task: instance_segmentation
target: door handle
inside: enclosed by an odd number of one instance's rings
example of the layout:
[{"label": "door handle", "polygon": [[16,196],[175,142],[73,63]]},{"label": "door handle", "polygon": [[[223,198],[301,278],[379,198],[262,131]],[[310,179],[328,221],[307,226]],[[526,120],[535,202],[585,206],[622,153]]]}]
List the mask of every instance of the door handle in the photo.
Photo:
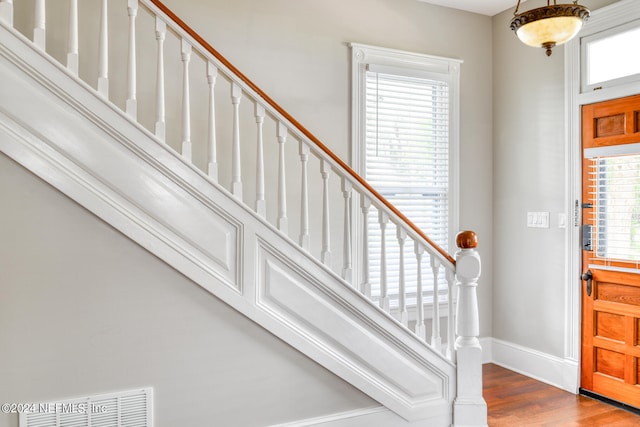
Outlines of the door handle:
[{"label": "door handle", "polygon": [[587,282],[586,288],[588,297],[589,296],[591,296],[592,291],[592,287],[593,275],[591,271],[592,270],[586,270],[588,271],[584,273],[580,276],[582,280]]}]

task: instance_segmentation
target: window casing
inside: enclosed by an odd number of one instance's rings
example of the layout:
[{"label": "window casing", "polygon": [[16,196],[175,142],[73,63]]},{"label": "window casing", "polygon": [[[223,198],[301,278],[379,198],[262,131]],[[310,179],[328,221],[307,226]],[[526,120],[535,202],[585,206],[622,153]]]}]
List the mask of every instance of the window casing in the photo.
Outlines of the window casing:
[{"label": "window casing", "polygon": [[[458,226],[459,70],[461,61],[369,46],[352,44],[352,114],[353,120],[352,163],[357,172],[364,176],[372,186],[446,251],[453,247],[453,238]],[[388,287],[391,307],[397,305],[398,246],[388,242],[396,242],[396,227],[391,223],[386,227]],[[415,305],[416,273],[417,268],[415,257],[409,256],[414,248],[405,247],[405,273],[408,305]],[[380,272],[380,253],[369,249],[370,275],[373,299],[379,294]],[[371,247],[379,247],[381,236],[376,209],[370,209],[366,224]],[[423,268],[424,300],[428,305],[433,303],[433,277],[427,260]],[[439,275],[440,290],[446,290],[446,280],[442,268]],[[357,224],[354,229],[361,230],[362,224]],[[443,292],[439,301],[447,298]]]},{"label": "window casing", "polygon": [[581,68],[582,72],[582,92],[586,92],[621,85],[640,80],[640,56],[636,55],[637,48],[640,44],[640,20],[635,20],[620,26],[586,36],[580,39],[583,64]]}]

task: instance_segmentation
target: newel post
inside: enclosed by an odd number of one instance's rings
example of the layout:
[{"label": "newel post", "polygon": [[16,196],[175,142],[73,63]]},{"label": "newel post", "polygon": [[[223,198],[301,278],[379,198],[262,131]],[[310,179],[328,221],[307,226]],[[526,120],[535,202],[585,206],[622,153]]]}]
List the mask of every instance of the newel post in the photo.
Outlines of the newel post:
[{"label": "newel post", "polygon": [[477,293],[477,282],[481,272],[481,260],[476,248],[478,243],[476,234],[471,231],[463,231],[456,236],[456,244],[459,249],[456,255],[456,275],[458,290],[456,336],[455,348],[456,352],[457,376],[457,395],[454,402],[453,426],[487,426],[487,407],[482,395],[482,349],[479,342],[479,323]]}]

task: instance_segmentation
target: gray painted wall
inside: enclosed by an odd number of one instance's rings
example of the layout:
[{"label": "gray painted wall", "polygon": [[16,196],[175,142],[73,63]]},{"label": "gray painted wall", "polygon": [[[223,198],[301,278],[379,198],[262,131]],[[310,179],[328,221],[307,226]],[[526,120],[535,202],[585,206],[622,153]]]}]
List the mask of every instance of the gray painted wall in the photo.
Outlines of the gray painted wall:
[{"label": "gray painted wall", "polygon": [[[361,408],[379,406],[376,402],[233,310],[115,230],[5,156],[0,155],[0,291],[0,401],[17,403],[49,401],[148,386],[154,387],[156,427],[220,425],[224,426],[263,426]],[[17,427],[17,415],[0,413],[0,427]]]},{"label": "gray painted wall", "polygon": [[[566,210],[565,179],[566,172],[565,147],[565,115],[564,46],[555,47],[552,57],[546,57],[543,50],[531,48],[520,43],[508,27],[514,11],[509,10],[493,17],[493,110],[493,227],[494,231],[493,337],[558,357],[564,357],[565,265],[565,230],[558,228],[558,214]],[[547,229],[526,228],[526,215],[528,211],[550,211],[551,228]],[[593,10],[615,2],[610,0],[587,0],[579,2]]]},{"label": "gray painted wall", "polygon": [[[165,4],[332,150],[348,162],[350,151],[350,50],[347,43],[352,42],[461,59],[465,62],[461,65],[460,217],[459,228],[478,232],[483,267],[479,290],[481,336],[491,336],[493,266],[492,173],[492,21],[490,17],[437,6],[414,0],[329,0],[318,2],[291,0],[166,0]],[[137,16],[138,68],[138,116],[141,123],[152,131],[155,121],[155,46],[154,22],[142,7]],[[126,0],[111,0],[109,4],[110,52],[110,99],[124,109],[126,95],[127,21]],[[194,54],[191,62],[192,128],[194,165],[206,170],[207,98],[193,95],[207,92],[204,63]],[[165,46],[167,108],[167,143],[180,150],[181,66],[177,39],[168,36]],[[99,1],[80,2],[80,77],[96,87],[99,13]],[[217,135],[219,141],[220,183],[229,188],[231,180],[231,106],[228,85],[220,77],[216,89]],[[240,105],[244,199],[252,207],[256,180],[250,171],[255,170],[255,122],[252,102],[244,98]],[[290,238],[298,239],[300,199],[298,142],[290,137],[286,143],[287,193]],[[267,121],[264,132],[265,140],[267,219],[276,224],[277,152],[275,141],[275,126]],[[319,257],[321,246],[321,197],[312,197],[322,193],[318,162],[312,159],[309,168],[310,189],[311,252]],[[343,203],[339,179],[333,174],[329,182],[333,191],[331,229],[333,270],[341,272]],[[67,9],[49,7],[47,11],[48,32],[47,51],[65,64]],[[16,27],[31,38],[33,2],[16,2]]]},{"label": "gray painted wall", "polygon": [[[484,267],[479,292],[482,336],[490,336],[560,357],[564,354],[564,317],[565,245],[564,230],[558,228],[557,215],[565,210],[564,97],[564,48],[558,46],[549,59],[542,50],[527,47],[519,43],[507,26],[512,14],[511,9],[491,18],[439,7],[412,0],[366,0],[303,2],[291,0],[237,1],[167,0],[168,5],[286,109],[341,156],[349,158],[349,59],[348,42],[356,42],[463,59],[461,86],[461,227],[477,230]],[[526,228],[526,211],[550,211],[551,229]],[[594,9],[610,4],[614,0],[583,0],[582,4]]]},{"label": "gray painted wall", "polygon": [[[484,16],[436,6],[414,0],[330,0],[319,2],[302,2],[294,0],[236,1],[216,0],[166,0],[167,5],[277,102],[342,158],[348,159],[350,151],[350,53],[347,43],[352,42],[462,59],[461,74],[461,192],[460,229],[472,229],[479,235],[483,269],[479,292],[482,336],[491,336],[492,312],[492,172],[492,47],[491,18]],[[334,227],[333,242],[341,242],[341,227]],[[335,224],[339,224],[342,202],[336,198],[337,215]],[[335,244],[333,259],[340,260],[340,245]]]},{"label": "gray painted wall", "polygon": [[[243,411],[244,425],[256,425],[256,416],[265,422],[277,422],[373,405],[370,400],[247,321],[81,209],[4,158],[2,160],[2,223],[13,225],[2,230],[2,298],[0,310],[0,342],[14,342],[3,361],[0,400],[53,398],[157,383],[157,400],[167,402],[177,398],[182,407],[193,409],[194,425],[206,402],[220,398],[229,403],[212,408],[223,421],[242,404],[256,405]],[[341,157],[348,159],[350,128],[350,71],[348,41],[463,59],[461,78],[461,192],[460,229],[474,229],[479,235],[484,267],[479,292],[481,336],[492,336],[493,233],[492,128],[493,63],[492,20],[488,17],[440,7],[413,0],[366,0],[303,2],[292,0],[237,1],[171,0],[166,4]],[[112,93],[116,103],[123,104],[124,57],[112,54]],[[27,7],[32,2],[18,2],[17,26],[30,35]],[[81,60],[94,59],[96,40],[86,36],[81,39]],[[161,414],[167,425],[189,425],[191,421],[177,418],[189,415],[175,411]],[[110,1],[110,25],[126,24],[126,14]],[[50,346],[46,354],[23,333],[33,330]],[[52,41],[64,45],[64,34],[50,33],[48,42],[54,55],[64,59]],[[139,79],[140,104],[150,92],[152,78]],[[80,75],[95,83],[95,66],[81,62]],[[139,18],[139,30],[146,35],[146,43],[153,43],[153,27]],[[155,76],[153,59],[138,64],[142,76]],[[48,9],[48,19],[66,21],[66,10]],[[144,125],[151,127],[153,113],[148,108],[140,113]],[[71,373],[75,380],[63,382],[52,366]],[[35,389],[32,382],[19,382],[21,373],[43,381]],[[168,117],[178,117],[179,102],[168,106]],[[80,23],[84,30],[97,32],[97,21]],[[94,369],[98,361],[111,366],[105,370]],[[336,228],[334,242],[340,242],[340,230]],[[81,9],[98,5],[81,2]],[[132,349],[128,355],[120,353],[129,345]],[[339,218],[342,205],[335,203]],[[7,426],[12,418],[0,418]],[[127,376],[113,375],[123,369]],[[269,420],[260,412],[268,409]],[[139,49],[140,55],[154,50]],[[133,323],[137,329],[124,330]],[[190,348],[189,353],[174,350]],[[203,397],[194,393],[205,390]]]}]

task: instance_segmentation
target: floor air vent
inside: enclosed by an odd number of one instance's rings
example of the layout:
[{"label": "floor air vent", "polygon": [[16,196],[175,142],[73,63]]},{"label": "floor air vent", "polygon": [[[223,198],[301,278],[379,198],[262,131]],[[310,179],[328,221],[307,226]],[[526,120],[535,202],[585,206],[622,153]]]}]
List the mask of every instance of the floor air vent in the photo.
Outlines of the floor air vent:
[{"label": "floor air vent", "polygon": [[119,392],[45,403],[26,404],[19,416],[19,427],[153,427],[152,416],[152,403],[153,397],[152,388],[144,388]]}]

